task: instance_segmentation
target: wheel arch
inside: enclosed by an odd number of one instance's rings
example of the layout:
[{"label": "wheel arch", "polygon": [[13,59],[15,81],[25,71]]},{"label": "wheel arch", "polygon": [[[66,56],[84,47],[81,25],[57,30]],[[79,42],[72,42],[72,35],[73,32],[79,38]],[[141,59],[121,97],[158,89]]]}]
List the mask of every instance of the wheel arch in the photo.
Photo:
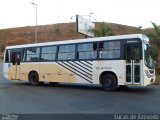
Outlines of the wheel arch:
[{"label": "wheel arch", "polygon": [[106,74],[110,74],[114,76],[116,79],[118,84],[118,78],[116,74],[114,73],[116,72],[110,71],[104,71],[100,74],[99,78],[99,82],[101,85],[102,81],[102,77]]},{"label": "wheel arch", "polygon": [[37,73],[39,79],[39,75],[37,71],[33,70],[29,72],[28,75],[28,79],[29,81],[30,74],[35,73]]}]

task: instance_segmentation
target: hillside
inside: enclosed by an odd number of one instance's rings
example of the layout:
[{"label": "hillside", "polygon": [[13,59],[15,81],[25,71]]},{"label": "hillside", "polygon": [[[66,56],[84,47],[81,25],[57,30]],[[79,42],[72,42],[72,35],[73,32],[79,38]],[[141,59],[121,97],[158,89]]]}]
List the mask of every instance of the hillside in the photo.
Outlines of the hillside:
[{"label": "hillside", "polygon": [[[61,40],[76,39],[80,38],[84,38],[85,36],[81,34],[76,32],[76,23],[59,23],[61,24],[44,25],[38,26],[38,42],[44,42]],[[0,32],[0,42],[2,42],[5,46],[10,45],[25,44],[30,43],[34,43],[35,39],[35,27],[33,26],[28,26],[26,27],[15,28],[5,29],[1,29]],[[107,23],[107,26],[111,28],[114,35],[130,34],[141,33],[146,34],[153,30],[151,29],[141,29],[134,27],[123,25],[112,23]],[[96,23],[96,28],[98,27],[98,23]]]}]

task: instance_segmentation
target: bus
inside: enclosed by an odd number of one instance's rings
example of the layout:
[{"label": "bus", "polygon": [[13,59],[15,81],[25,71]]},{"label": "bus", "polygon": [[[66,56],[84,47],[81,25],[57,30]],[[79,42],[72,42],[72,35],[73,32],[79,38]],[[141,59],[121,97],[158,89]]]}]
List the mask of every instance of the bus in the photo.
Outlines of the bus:
[{"label": "bus", "polygon": [[42,43],[28,44],[23,45],[7,46],[5,50],[3,68],[4,77],[11,80],[22,80],[29,81],[33,85],[39,85],[45,82],[51,83],[52,84],[61,82],[66,83],[73,83],[96,84],[101,85],[104,90],[112,91],[117,89],[120,86],[147,86],[155,81],[155,73],[153,56],[152,52],[152,48],[149,42],[149,38],[142,34],[131,34],[127,35],[122,35],[102,37],[81,39],[60,41]]}]

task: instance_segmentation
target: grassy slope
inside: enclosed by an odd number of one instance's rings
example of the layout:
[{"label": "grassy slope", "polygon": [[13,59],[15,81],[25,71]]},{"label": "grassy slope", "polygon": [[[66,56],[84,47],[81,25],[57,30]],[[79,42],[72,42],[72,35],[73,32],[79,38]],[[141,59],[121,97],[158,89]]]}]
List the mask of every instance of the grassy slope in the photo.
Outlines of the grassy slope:
[{"label": "grassy slope", "polygon": [[[44,25],[39,25],[38,28],[38,42],[44,42],[60,40],[76,39],[81,38],[85,38],[85,36],[81,34],[77,33],[76,23],[58,23],[60,24]],[[12,28],[8,29],[4,29],[0,30],[0,42],[4,43],[6,45],[13,45],[22,44],[33,43],[35,39],[35,27],[33,26],[26,26],[28,27]],[[139,29],[136,27],[129,26],[112,23],[107,23],[107,26],[111,28],[113,32],[114,35],[130,34],[134,34],[141,33],[147,34],[151,29]],[[96,24],[96,28],[98,28],[98,24]]]}]

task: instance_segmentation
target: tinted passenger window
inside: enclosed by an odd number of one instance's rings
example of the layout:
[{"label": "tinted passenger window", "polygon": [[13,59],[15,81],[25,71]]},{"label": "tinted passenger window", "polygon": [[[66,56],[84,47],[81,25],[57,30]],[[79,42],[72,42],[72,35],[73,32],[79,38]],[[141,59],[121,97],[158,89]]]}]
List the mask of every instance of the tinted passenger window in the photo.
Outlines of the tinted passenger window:
[{"label": "tinted passenger window", "polygon": [[9,57],[9,61],[15,64],[16,63],[20,64],[20,63],[22,60],[22,55],[23,49],[22,48],[18,48],[16,49],[12,49],[8,51],[9,53],[8,52]]},{"label": "tinted passenger window", "polygon": [[85,43],[83,44],[79,44],[78,47],[78,59],[96,59],[97,57],[97,43]]},{"label": "tinted passenger window", "polygon": [[40,48],[27,48],[27,54],[26,61],[39,61],[40,52]]},{"label": "tinted passenger window", "polygon": [[100,49],[99,47],[100,51],[99,56],[101,58],[109,59],[120,58],[120,41],[114,41],[112,42],[104,42],[100,43]]},{"label": "tinted passenger window", "polygon": [[42,50],[41,59],[42,61],[46,61],[55,60],[56,58],[56,53],[57,47],[55,46],[50,46],[48,47],[43,47]]},{"label": "tinted passenger window", "polygon": [[63,46],[59,46],[58,60],[74,60],[75,59],[75,55],[76,47],[75,45],[61,45]]},{"label": "tinted passenger window", "polygon": [[9,63],[10,61],[10,50],[6,50],[5,61],[5,63]]}]

